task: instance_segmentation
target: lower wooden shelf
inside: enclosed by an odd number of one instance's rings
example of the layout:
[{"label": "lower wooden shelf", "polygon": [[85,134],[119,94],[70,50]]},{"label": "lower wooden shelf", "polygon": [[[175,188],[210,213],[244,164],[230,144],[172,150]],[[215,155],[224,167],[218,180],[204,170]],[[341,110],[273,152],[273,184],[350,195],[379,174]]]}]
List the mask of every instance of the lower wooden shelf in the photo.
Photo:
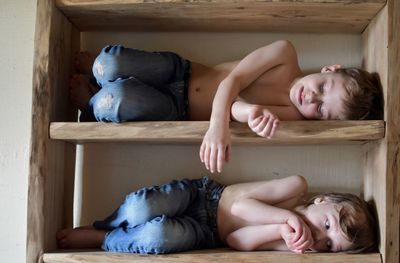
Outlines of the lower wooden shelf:
[{"label": "lower wooden shelf", "polygon": [[[63,140],[75,143],[100,142],[135,142],[158,143],[200,143],[209,126],[209,122],[203,121],[184,121],[180,122],[128,122],[120,124],[110,123],[88,122],[84,123],[70,122],[54,122],[50,124],[50,139]],[[379,120],[375,121],[281,121],[274,137],[268,140],[257,135],[244,123],[231,122],[230,127],[232,143],[253,144],[321,144],[319,143],[330,144],[361,143],[380,139],[385,136],[385,125],[384,121]]]},{"label": "lower wooden shelf", "polygon": [[345,263],[376,263],[381,262],[381,256],[379,253],[357,254],[333,253],[313,253],[297,254],[289,252],[264,251],[250,252],[241,252],[223,248],[225,249],[201,250],[173,254],[159,255],[144,255],[134,254],[112,253],[99,251],[73,252],[64,252],[47,253],[43,255],[43,261],[47,263],[65,262],[70,263],[83,262],[87,263],[92,262],[124,263],[133,262],[137,263],[170,262],[182,262],[199,263],[222,262],[247,262],[245,263],[272,262],[292,263],[299,262],[320,263],[322,262]]}]

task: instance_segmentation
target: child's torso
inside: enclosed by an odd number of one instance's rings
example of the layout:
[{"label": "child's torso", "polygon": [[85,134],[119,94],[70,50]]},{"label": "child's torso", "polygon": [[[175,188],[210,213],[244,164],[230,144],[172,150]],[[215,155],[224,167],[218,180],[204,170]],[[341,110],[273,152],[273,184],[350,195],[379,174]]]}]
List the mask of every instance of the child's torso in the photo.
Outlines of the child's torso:
[{"label": "child's torso", "polygon": [[[243,99],[247,102],[253,104],[257,104],[269,106],[287,106],[294,107],[291,102],[289,96],[290,87],[295,78],[299,77],[302,74],[296,62],[291,65],[290,64],[277,66],[265,72],[248,87],[243,90],[239,95]],[[221,81],[228,76],[228,75],[240,61],[234,61],[217,65],[213,67],[209,67],[193,62],[191,64],[192,71],[189,83],[189,90],[188,94],[189,102],[189,112],[191,120],[209,120],[211,114],[213,98]]]},{"label": "child's torso", "polygon": [[[218,204],[217,215],[217,219],[218,233],[221,241],[226,243],[226,239],[229,234],[243,227],[256,224],[247,221],[236,216],[231,213],[231,209],[234,202],[242,197],[243,189],[242,184],[235,184],[230,186],[226,186],[222,194]],[[274,206],[294,211],[293,210],[299,205],[303,203],[299,200],[296,204],[275,204]]]}]

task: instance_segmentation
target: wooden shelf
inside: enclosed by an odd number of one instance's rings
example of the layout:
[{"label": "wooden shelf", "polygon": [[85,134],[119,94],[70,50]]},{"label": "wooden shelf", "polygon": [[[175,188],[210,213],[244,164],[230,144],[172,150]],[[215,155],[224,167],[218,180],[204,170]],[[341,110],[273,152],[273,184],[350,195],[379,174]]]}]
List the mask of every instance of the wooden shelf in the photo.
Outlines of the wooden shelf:
[{"label": "wooden shelf", "polygon": [[[104,142],[136,142],[159,143],[201,143],[203,137],[209,126],[209,122],[131,122],[119,124],[111,123],[88,122],[84,123],[68,122],[55,122],[50,124],[50,139],[63,140],[75,143]],[[272,144],[311,144],[362,143],[366,141],[378,140],[384,137],[384,121],[287,121],[281,123],[274,137],[270,140],[260,137],[250,130],[246,124],[234,122],[230,123],[232,143],[255,144],[259,145]]]},{"label": "wooden shelf", "polygon": [[56,0],[56,5],[72,23],[76,26],[79,31],[204,31],[242,31],[311,32],[332,33],[336,32],[353,33],[361,33],[384,5],[387,0],[293,0],[238,0],[234,1],[224,0],[219,1],[211,0],[106,0]]},{"label": "wooden shelf", "polygon": [[48,253],[43,255],[44,262],[49,263],[63,262],[67,263],[86,262],[86,263],[93,262],[124,263],[133,262],[137,263],[172,262],[185,262],[198,263],[221,262],[246,262],[250,263],[263,262],[279,262],[292,263],[296,262],[319,263],[323,262],[338,263],[346,262],[347,263],[377,263],[382,261],[379,253],[361,254],[329,253],[313,253],[297,254],[289,252],[263,251],[261,252],[241,252],[228,249],[216,249],[214,250],[200,250],[181,253],[162,255],[143,255],[133,254],[113,253],[97,251],[91,252],[70,252]]}]

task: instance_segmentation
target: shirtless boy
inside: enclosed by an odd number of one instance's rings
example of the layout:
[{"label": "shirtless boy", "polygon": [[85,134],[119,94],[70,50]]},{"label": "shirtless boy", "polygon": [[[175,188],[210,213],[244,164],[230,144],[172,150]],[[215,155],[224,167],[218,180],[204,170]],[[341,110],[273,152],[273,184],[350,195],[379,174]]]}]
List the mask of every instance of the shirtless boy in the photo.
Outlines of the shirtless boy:
[{"label": "shirtless boy", "polygon": [[306,180],[300,176],[292,176],[269,181],[253,182],[224,186],[205,177],[199,179],[174,181],[168,184],[141,189],[128,195],[125,200],[117,210],[104,220],[94,222],[93,226],[60,230],[57,234],[59,248],[101,248],[106,251],[151,254],[171,253],[195,249],[212,248],[227,245],[234,249],[246,251],[257,250],[288,250],[298,253],[307,251],[324,252],[333,252],[344,251],[359,252],[374,249],[376,245],[376,222],[366,202],[351,194],[325,194],[316,196],[305,203],[304,196],[308,190]]},{"label": "shirtless boy", "polygon": [[210,67],[186,60],[171,52],[148,52],[116,46],[106,46],[97,57],[84,52],[79,55],[76,62],[78,71],[89,76],[92,72],[92,86],[86,78],[81,75],[75,75],[71,80],[71,98],[82,111],[81,121],[105,121],[118,122],[140,120],[210,120],[210,125],[200,148],[200,159],[211,172],[221,172],[224,162],[228,161],[230,152],[230,139],[229,122],[233,120],[246,123],[259,136],[272,138],[280,120],[325,119],[381,119],[383,110],[382,103],[383,98],[378,76],[358,69],[341,69],[341,65],[331,65],[323,67],[320,73],[305,75],[298,65],[296,50],[289,41],[280,40],[252,52],[240,61],[229,62]]}]

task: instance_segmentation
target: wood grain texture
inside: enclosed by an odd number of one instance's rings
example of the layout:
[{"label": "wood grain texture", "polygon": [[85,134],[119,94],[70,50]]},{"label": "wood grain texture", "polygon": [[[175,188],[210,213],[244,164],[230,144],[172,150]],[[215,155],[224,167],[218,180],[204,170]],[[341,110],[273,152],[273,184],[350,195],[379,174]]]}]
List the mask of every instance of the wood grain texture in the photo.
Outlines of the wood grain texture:
[{"label": "wood grain texture", "polygon": [[316,32],[328,33],[337,32],[354,32],[361,33],[372,19],[384,5],[385,0],[295,0],[266,0],[262,1],[252,0],[221,1],[211,0],[130,0],[120,0],[116,1],[110,0],[57,0],[56,3],[58,7],[80,31],[215,31],[220,32],[239,31]]},{"label": "wood grain texture", "polygon": [[66,151],[73,151],[70,145],[63,142],[57,142],[49,139],[48,129],[51,121],[72,119],[68,117],[67,84],[68,77],[71,69],[70,62],[72,56],[70,47],[71,36],[73,29],[70,22],[56,9],[52,0],[39,0],[37,7],[33,75],[32,127],[29,175],[27,233],[27,262],[37,262],[45,251],[53,250],[56,246],[55,241],[55,232],[61,227],[63,219],[63,202],[64,176],[67,172],[65,167],[73,167],[73,160],[66,161]]},{"label": "wood grain texture", "polygon": [[[52,139],[63,140],[79,143],[92,142],[118,142],[122,141],[141,142],[168,143],[200,143],[209,126],[209,122],[132,122],[120,124],[102,123],[72,123],[56,122],[50,124],[50,136]],[[294,121],[292,122],[281,122],[278,130],[273,138],[269,140],[260,137],[250,130],[246,124],[233,122],[230,124],[232,143],[265,144],[308,144],[331,143],[344,143],[348,142],[376,140],[384,137],[384,121]]]},{"label": "wood grain texture", "polygon": [[216,249],[214,250],[200,250],[181,253],[162,255],[143,255],[99,252],[70,252],[50,253],[44,255],[44,262],[49,263],[64,262],[68,263],[85,262],[98,262],[121,263],[136,262],[134,263],[172,262],[176,263],[183,262],[199,263],[220,262],[242,262],[247,263],[270,262],[274,262],[297,263],[301,262],[316,263],[326,262],[337,263],[357,263],[361,262],[366,263],[376,263],[381,262],[380,253],[362,254],[326,253],[314,253],[298,254],[287,252],[241,252],[228,249]]},{"label": "wood grain texture", "polygon": [[365,146],[366,151],[365,156],[364,186],[366,198],[371,199],[377,208],[380,230],[380,250],[382,254],[383,262],[400,262],[399,252],[400,192],[399,174],[400,156],[399,151],[400,119],[399,115],[400,105],[399,75],[400,69],[400,37],[398,31],[400,24],[400,4],[398,0],[388,1],[387,5],[371,23],[363,35],[364,49],[364,65],[368,70],[379,72],[383,86],[385,97],[385,119],[387,123],[385,138],[376,143],[370,143]]},{"label": "wood grain texture", "polygon": [[387,192],[386,190],[388,208],[386,226],[387,227],[386,248],[387,253],[385,258],[385,262],[400,262],[400,235],[400,181],[400,109],[400,35],[399,31],[400,27],[400,2],[397,0],[389,0],[387,4],[389,12],[388,15],[388,75],[387,98],[387,109],[386,116],[388,124],[388,131],[386,136],[388,144],[387,159]]},{"label": "wood grain texture", "polygon": [[[386,225],[388,209],[388,205],[386,201],[386,189],[388,181],[386,176],[387,154],[387,138],[374,143],[369,143],[365,145],[363,179],[364,183],[364,198],[372,203],[376,208],[377,216],[379,224],[379,228],[380,242],[379,246],[384,260],[388,252],[386,248],[388,230]],[[387,32],[388,10],[386,6],[373,21],[369,25],[363,34],[363,66],[366,70],[379,73],[384,93],[385,101],[387,101],[387,95],[388,55],[387,46],[388,34]],[[385,116],[387,113],[387,106],[385,106]]]}]

